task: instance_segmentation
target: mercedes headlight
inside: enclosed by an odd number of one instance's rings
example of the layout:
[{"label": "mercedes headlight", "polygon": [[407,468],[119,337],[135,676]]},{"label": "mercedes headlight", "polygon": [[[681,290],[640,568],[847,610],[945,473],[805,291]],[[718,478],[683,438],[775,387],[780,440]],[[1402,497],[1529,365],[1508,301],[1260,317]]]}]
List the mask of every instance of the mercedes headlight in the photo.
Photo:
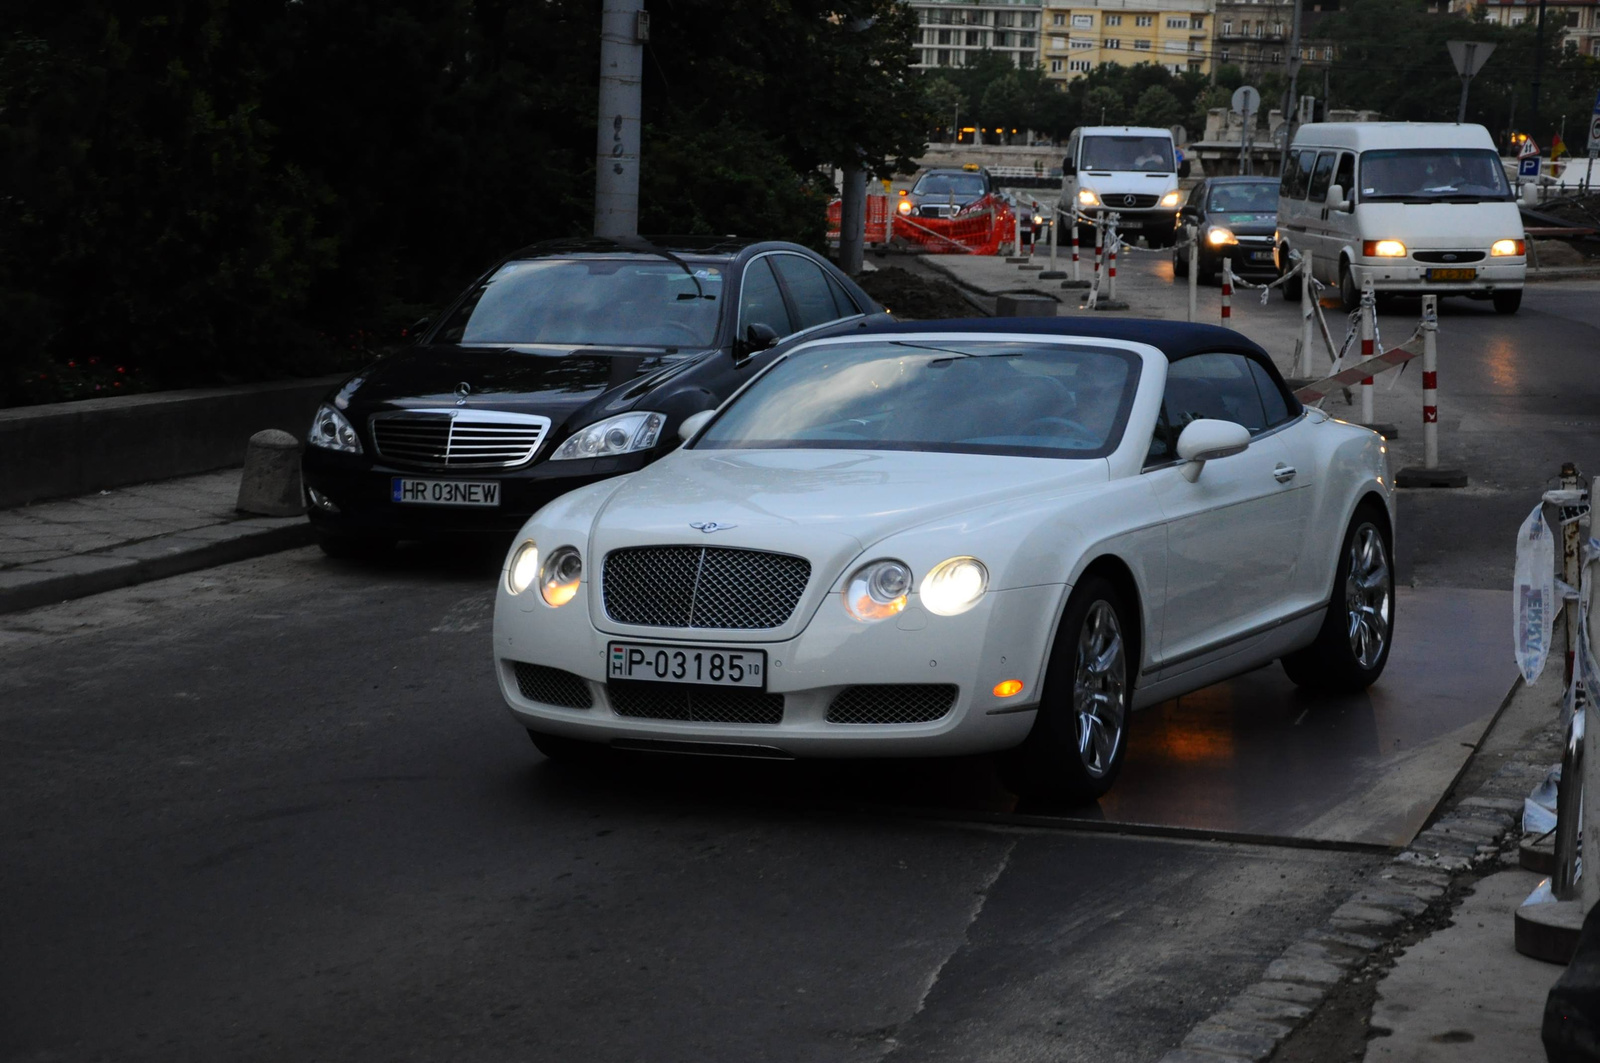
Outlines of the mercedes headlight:
[{"label": "mercedes headlight", "polygon": [[358,454],[362,452],[362,447],[353,427],[347,418],[333,406],[324,404],[320,406],[314,418],[307,440],[310,445],[341,452]]},{"label": "mercedes headlight", "polygon": [[897,208],[899,213],[909,215],[913,209],[913,205],[909,199],[902,198],[899,202]]},{"label": "mercedes headlight", "polygon": [[1088,189],[1080,189],[1077,194],[1077,198],[1080,205],[1085,206],[1097,206],[1101,203],[1096,193]]},{"label": "mercedes headlight", "polygon": [[983,596],[987,590],[988,574],[986,567],[974,557],[964,556],[948,559],[935,566],[923,579],[919,592],[922,605],[931,612],[943,616],[953,616],[971,609]]},{"label": "mercedes headlight", "polygon": [[910,568],[899,560],[886,559],[872,562],[856,570],[847,583],[843,596],[844,606],[853,617],[864,622],[886,619],[904,610],[913,581]]},{"label": "mercedes headlight", "polygon": [[1166,207],[1177,207],[1182,196],[1179,191],[1173,191],[1166,194],[1161,200],[1161,206]]},{"label": "mercedes headlight", "polygon": [[558,607],[570,601],[578,592],[582,570],[581,556],[574,546],[562,546],[553,551],[545,561],[540,572],[540,592],[545,602],[552,607]]},{"label": "mercedes headlight", "polygon": [[507,568],[506,580],[509,593],[515,595],[522,593],[533,583],[539,572],[539,557],[537,545],[533,540],[526,540],[514,550]]},{"label": "mercedes headlight", "polygon": [[645,411],[637,411],[601,420],[581,430],[564,442],[551,456],[551,461],[616,456],[652,448],[658,440],[665,421],[665,414]]}]

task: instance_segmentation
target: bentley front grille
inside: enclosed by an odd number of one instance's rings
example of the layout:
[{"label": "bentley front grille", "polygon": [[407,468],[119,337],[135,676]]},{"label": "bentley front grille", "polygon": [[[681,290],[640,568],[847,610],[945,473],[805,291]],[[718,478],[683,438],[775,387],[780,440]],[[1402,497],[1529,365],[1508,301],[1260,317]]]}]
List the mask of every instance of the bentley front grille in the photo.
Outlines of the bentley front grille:
[{"label": "bentley front grille", "polygon": [[374,445],[379,456],[396,464],[445,469],[505,468],[520,465],[531,460],[549,429],[550,419],[540,416],[483,411],[419,410],[375,415],[370,422]]},{"label": "bentley front grille", "polygon": [[690,546],[656,546],[614,550],[606,556],[603,573],[603,598],[607,615],[615,622],[641,626],[755,630],[779,627],[790,619],[808,582],[811,564],[802,557],[744,549]]},{"label": "bentley front grille", "polygon": [[941,718],[949,712],[955,701],[958,687],[948,684],[901,684],[897,685],[862,685],[847,687],[835,696],[826,714],[827,722],[849,724],[897,724],[930,722]]},{"label": "bentley front grille", "polygon": [[590,709],[593,705],[593,696],[588,682],[575,674],[559,669],[522,662],[511,662],[520,696],[532,702],[574,709]]},{"label": "bentley front grille", "polygon": [[745,724],[778,724],[783,721],[784,695],[736,688],[660,686],[646,683],[639,685],[612,684],[607,687],[607,694],[614,712],[619,716],[664,720]]}]

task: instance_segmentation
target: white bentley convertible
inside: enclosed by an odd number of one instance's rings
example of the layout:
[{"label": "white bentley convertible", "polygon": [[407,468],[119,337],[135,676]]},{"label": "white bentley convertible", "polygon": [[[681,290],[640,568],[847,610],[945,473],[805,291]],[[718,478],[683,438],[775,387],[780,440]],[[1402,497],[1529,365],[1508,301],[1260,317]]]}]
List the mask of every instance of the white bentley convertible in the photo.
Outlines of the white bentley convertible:
[{"label": "white bentley convertible", "polygon": [[1032,320],[904,323],[799,343],[717,409],[688,419],[681,449],[639,472],[579,489],[547,505],[526,524],[507,558],[495,609],[494,646],[503,697],[541,751],[556,757],[611,747],[752,756],[948,755],[1004,750],[1007,775],[1022,792],[1061,800],[1094,800],[1111,786],[1126,752],[1132,711],[1279,659],[1297,684],[1341,690],[1365,688],[1383,672],[1393,633],[1393,486],[1381,437],[1298,404],[1261,348],[1229,329],[1146,321]]}]

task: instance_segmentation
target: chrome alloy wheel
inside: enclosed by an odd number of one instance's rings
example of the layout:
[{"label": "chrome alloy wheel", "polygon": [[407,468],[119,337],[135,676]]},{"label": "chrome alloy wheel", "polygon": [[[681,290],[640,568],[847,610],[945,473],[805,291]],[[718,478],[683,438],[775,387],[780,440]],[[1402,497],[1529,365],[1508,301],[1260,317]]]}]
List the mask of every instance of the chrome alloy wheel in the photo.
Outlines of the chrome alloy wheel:
[{"label": "chrome alloy wheel", "polygon": [[1084,767],[1091,777],[1100,778],[1111,768],[1122,741],[1127,704],[1127,688],[1124,641],[1116,611],[1107,601],[1099,600],[1091,605],[1084,620],[1077,644],[1073,701],[1077,722],[1078,752]]},{"label": "chrome alloy wheel", "polygon": [[1349,640],[1352,654],[1361,668],[1370,669],[1380,660],[1389,637],[1393,602],[1390,569],[1382,536],[1373,524],[1362,524],[1351,541],[1345,592]]}]

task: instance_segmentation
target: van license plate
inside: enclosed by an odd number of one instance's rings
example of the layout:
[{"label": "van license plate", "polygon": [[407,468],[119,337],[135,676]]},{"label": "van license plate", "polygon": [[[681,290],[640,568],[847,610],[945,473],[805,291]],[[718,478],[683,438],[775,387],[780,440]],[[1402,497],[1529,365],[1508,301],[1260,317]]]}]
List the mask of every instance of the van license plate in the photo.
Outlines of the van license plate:
[{"label": "van license plate", "polygon": [[1476,279],[1477,273],[1476,268],[1446,268],[1442,269],[1428,269],[1427,274],[1427,279],[1432,282],[1457,282],[1472,281]]},{"label": "van license plate", "polygon": [[392,502],[407,504],[469,506],[476,507],[498,507],[500,503],[500,482],[474,482],[393,477],[391,487]]},{"label": "van license plate", "polygon": [[766,653],[762,651],[732,650],[721,647],[663,645],[659,644],[611,642],[608,647],[608,679],[764,689]]}]

